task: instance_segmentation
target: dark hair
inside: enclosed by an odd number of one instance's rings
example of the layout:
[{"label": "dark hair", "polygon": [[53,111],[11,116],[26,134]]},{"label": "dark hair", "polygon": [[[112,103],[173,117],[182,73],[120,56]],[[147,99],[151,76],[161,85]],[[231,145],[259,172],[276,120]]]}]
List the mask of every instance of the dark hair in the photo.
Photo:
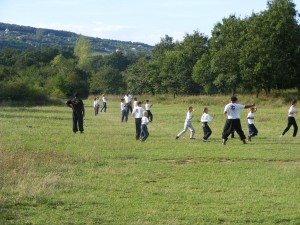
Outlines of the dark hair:
[{"label": "dark hair", "polygon": [[292,103],[292,105],[296,104],[297,102],[296,98],[295,100],[294,98],[291,103]]},{"label": "dark hair", "polygon": [[233,96],[232,95],[231,100],[232,102],[236,102],[238,100],[237,97]]}]

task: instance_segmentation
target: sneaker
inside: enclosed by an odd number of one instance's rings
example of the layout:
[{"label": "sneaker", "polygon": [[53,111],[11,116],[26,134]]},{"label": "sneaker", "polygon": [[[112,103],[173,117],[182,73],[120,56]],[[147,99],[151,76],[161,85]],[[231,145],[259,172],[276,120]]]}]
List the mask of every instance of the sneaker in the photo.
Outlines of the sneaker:
[{"label": "sneaker", "polygon": [[283,137],[282,133],[279,137],[280,138],[282,138]]},{"label": "sneaker", "polygon": [[243,144],[247,144],[245,140],[246,139],[242,140]]},{"label": "sneaker", "polygon": [[203,138],[202,140],[203,142],[207,142],[207,140]]},{"label": "sneaker", "polygon": [[222,145],[226,145],[226,139],[222,139]]},{"label": "sneaker", "polygon": [[176,136],[176,139],[179,139],[179,136]]}]

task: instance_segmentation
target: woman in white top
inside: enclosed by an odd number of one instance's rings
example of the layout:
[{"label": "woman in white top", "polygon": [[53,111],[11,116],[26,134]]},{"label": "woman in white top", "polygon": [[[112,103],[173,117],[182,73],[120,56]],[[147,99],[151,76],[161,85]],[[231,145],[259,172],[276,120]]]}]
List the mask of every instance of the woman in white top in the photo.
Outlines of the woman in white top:
[{"label": "woman in white top", "polygon": [[189,106],[184,125],[184,129],[178,134],[177,133],[176,139],[177,139],[189,129],[190,131],[190,139],[194,139],[195,129],[193,127],[191,122],[193,117],[192,112],[194,111],[192,106]]},{"label": "woman in white top", "polygon": [[291,105],[288,112],[288,122],[287,126],[283,132],[280,136],[280,138],[284,136],[287,131],[289,130],[292,125],[293,125],[294,129],[293,136],[294,139],[296,137],[298,129],[298,127],[295,119],[296,113],[295,104],[296,106],[297,101],[295,98],[293,101],[292,99]]},{"label": "woman in white top", "polygon": [[203,129],[204,135],[202,139],[203,142],[206,142],[212,133],[212,132],[209,126],[208,127],[208,122],[212,121],[213,120],[213,116],[209,115],[208,113],[208,109],[209,108],[205,107],[203,113],[201,117],[201,122]]}]

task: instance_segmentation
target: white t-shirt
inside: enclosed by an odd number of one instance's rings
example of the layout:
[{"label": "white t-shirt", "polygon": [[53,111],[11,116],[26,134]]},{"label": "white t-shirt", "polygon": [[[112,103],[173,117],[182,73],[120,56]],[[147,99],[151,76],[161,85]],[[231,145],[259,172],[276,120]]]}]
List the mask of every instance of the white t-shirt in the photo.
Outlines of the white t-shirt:
[{"label": "white t-shirt", "polygon": [[295,117],[296,115],[296,110],[293,104],[289,109],[288,114],[289,117]]},{"label": "white t-shirt", "polygon": [[193,117],[192,112],[188,111],[186,117],[185,122],[191,122]]},{"label": "white t-shirt", "polygon": [[125,95],[124,97],[125,103],[127,103],[131,102],[132,96],[130,95]]},{"label": "white t-shirt", "polygon": [[254,124],[254,113],[250,111],[248,114],[247,119],[248,117],[248,124]]},{"label": "white t-shirt", "polygon": [[227,112],[227,115],[228,119],[240,119],[240,111],[245,108],[245,105],[243,105],[235,103],[230,103],[226,105],[224,109],[224,112]]},{"label": "white t-shirt", "polygon": [[135,106],[132,112],[132,116],[133,114],[135,118],[142,118],[143,116],[144,109],[142,107],[138,106],[136,108]]},{"label": "white t-shirt", "polygon": [[141,124],[148,125],[149,121],[147,117],[143,116],[142,119]]},{"label": "white t-shirt", "polygon": [[127,103],[121,102],[120,107],[121,107],[121,111],[126,110],[125,106],[126,104]]},{"label": "white t-shirt", "polygon": [[103,98],[102,96],[103,104],[105,101],[105,104],[107,100],[105,96]]},{"label": "white t-shirt", "polygon": [[201,117],[201,122],[209,122],[213,120],[213,117],[210,115],[206,113],[203,113]]},{"label": "white t-shirt", "polygon": [[145,109],[147,110],[151,110],[151,104],[147,103],[145,105]]}]

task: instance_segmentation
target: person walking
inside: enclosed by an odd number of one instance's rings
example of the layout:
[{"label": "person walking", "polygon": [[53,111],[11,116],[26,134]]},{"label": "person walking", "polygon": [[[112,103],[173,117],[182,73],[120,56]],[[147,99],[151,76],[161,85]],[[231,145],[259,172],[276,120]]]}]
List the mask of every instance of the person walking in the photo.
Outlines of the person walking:
[{"label": "person walking", "polygon": [[288,111],[288,121],[287,126],[283,132],[280,136],[281,139],[285,134],[288,130],[289,132],[289,130],[292,125],[294,129],[293,134],[293,138],[296,138],[297,133],[298,129],[297,123],[295,119],[296,115],[296,108],[295,108],[297,101],[296,99],[293,99],[291,103],[291,105]]},{"label": "person walking", "polygon": [[107,99],[105,95],[103,93],[102,98],[103,104],[101,109],[100,112],[104,111],[105,112],[106,112],[107,106]]},{"label": "person walking", "polygon": [[255,107],[251,107],[247,117],[248,127],[249,134],[248,137],[248,141],[251,141],[252,137],[256,136],[258,133],[258,131],[254,124],[254,114],[257,110],[257,108]]},{"label": "person walking", "polygon": [[187,111],[186,120],[185,118],[184,128],[180,133],[176,135],[176,139],[179,139],[180,136],[184,134],[187,130],[188,128],[190,131],[190,139],[195,139],[194,137],[195,131],[194,127],[192,125],[193,111],[194,111],[192,106],[189,106]]},{"label": "person walking", "polygon": [[142,142],[146,141],[147,137],[148,139],[149,134],[147,126],[149,122],[148,117],[148,113],[149,112],[145,111],[144,110],[142,119],[141,124],[141,140]]},{"label": "person walking", "polygon": [[99,98],[97,97],[95,98],[94,99],[93,105],[94,111],[94,115],[97,116],[99,112],[100,103],[99,102]]},{"label": "person walking", "polygon": [[85,110],[83,102],[78,96],[78,93],[76,93],[73,98],[67,101],[66,104],[68,107],[72,108],[72,117],[73,125],[72,129],[75,134],[78,130],[78,127],[81,134],[84,130],[83,125],[83,119],[85,115]]},{"label": "person walking", "polygon": [[132,112],[132,116],[136,117],[135,118],[136,134],[136,140],[139,140],[141,135],[141,122],[144,110],[141,106],[142,103],[140,101],[137,103],[137,107],[134,107]]},{"label": "person walking", "polygon": [[222,144],[225,145],[228,139],[228,136],[234,131],[236,131],[243,143],[244,144],[246,144],[246,137],[242,129],[240,121],[240,113],[242,109],[253,107],[255,106],[255,104],[249,105],[242,105],[237,103],[238,99],[237,97],[233,96],[231,98],[231,102],[225,106],[224,110],[224,114],[227,115],[227,119],[225,125],[223,129],[222,138]]},{"label": "person walking", "polygon": [[204,134],[203,138],[202,139],[203,142],[207,142],[208,139],[212,133],[212,131],[208,125],[209,122],[213,120],[213,116],[209,115],[208,113],[208,109],[206,106],[203,111],[203,113],[201,117],[201,122]]}]

